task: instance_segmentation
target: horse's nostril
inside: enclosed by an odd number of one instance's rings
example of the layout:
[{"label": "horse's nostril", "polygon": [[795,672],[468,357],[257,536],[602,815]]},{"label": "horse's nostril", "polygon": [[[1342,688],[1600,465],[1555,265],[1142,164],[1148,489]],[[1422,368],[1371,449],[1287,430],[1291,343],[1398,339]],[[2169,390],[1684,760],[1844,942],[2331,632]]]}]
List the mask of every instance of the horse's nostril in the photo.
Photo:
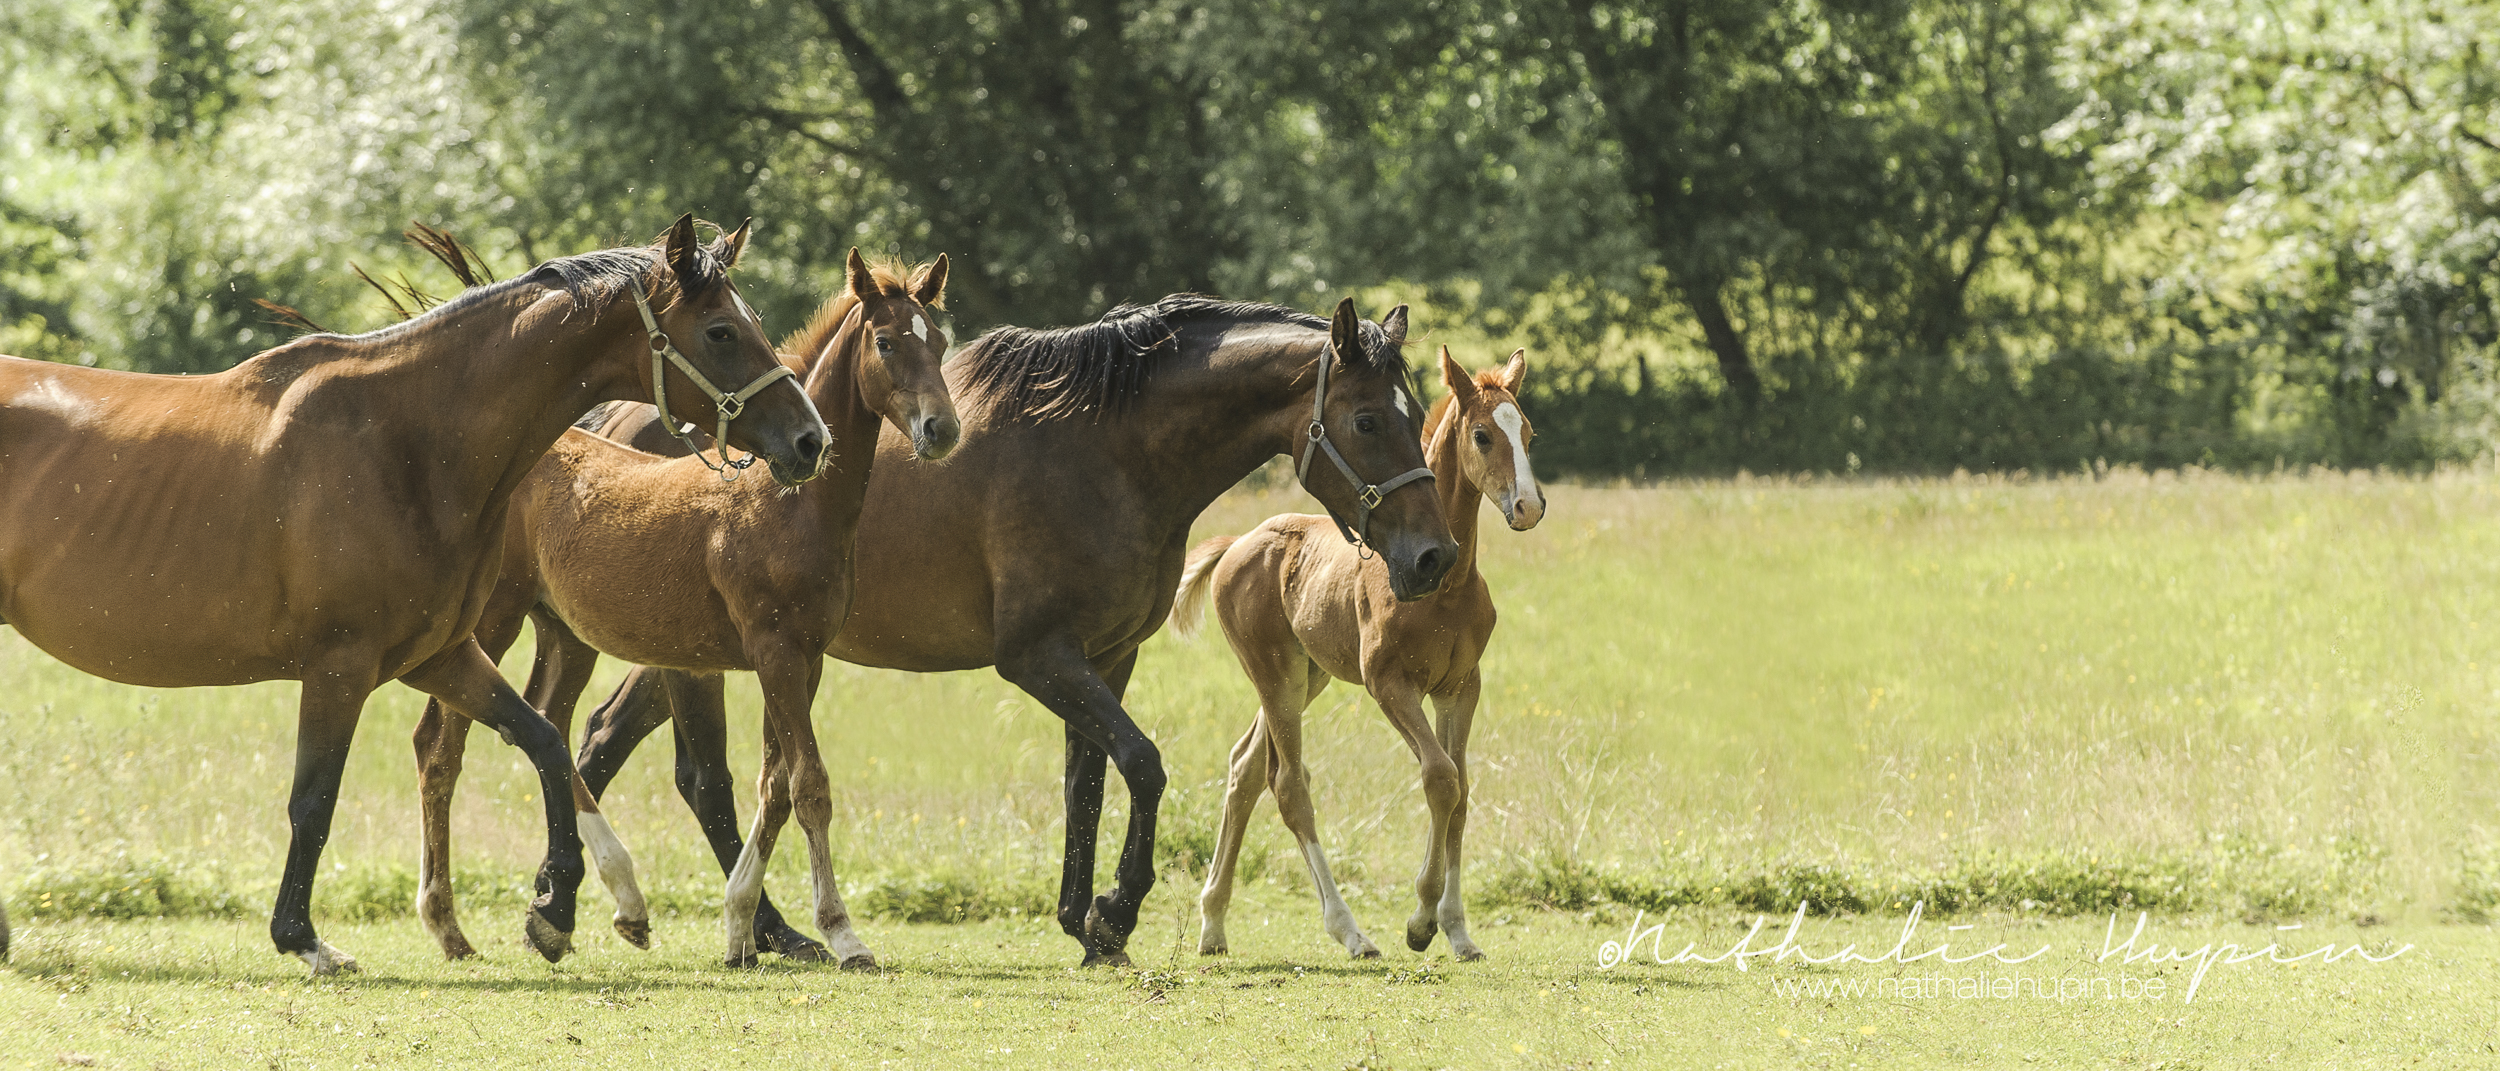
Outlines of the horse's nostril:
[{"label": "horse's nostril", "polygon": [[1415,569],[1422,577],[1438,579],[1444,571],[1444,555],[1440,548],[1428,548],[1420,553],[1415,560]]},{"label": "horse's nostril", "polygon": [[821,460],[827,445],[825,437],[813,431],[801,433],[795,445],[800,458],[810,462]]}]

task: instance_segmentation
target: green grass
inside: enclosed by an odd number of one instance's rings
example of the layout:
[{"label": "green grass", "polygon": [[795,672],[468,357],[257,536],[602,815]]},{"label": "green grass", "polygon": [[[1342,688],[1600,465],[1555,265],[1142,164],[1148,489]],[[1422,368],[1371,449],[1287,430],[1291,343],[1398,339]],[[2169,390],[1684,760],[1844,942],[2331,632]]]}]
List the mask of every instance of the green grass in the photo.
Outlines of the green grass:
[{"label": "green grass", "polygon": [[[1664,909],[1699,918],[1788,911],[1801,898],[1845,925],[1879,925],[1915,904],[1989,925],[2051,925],[2142,908],[2181,925],[2386,926],[2427,948],[2489,947],[2484,923],[2500,910],[2500,655],[2480,626],[2500,624],[2500,488],[2481,472],[2418,478],[2324,474],[2255,479],[2117,473],[2103,480],[1741,481],[1643,488],[1550,488],[1550,518],[1532,534],[1487,530],[1482,563],[1503,608],[1473,745],[1469,878],[1478,917],[1512,916],[1520,934]],[[65,669],[0,629],[0,881],[28,949],[15,994],[53,948],[225,933],[234,947],[193,981],[256,962],[254,978],[292,977],[257,933],[283,856],[294,686],[168,692],[111,685]],[[836,786],[835,859],[880,951],[909,960],[962,941],[1009,945],[990,970],[1053,980],[1075,946],[1033,920],[1050,905],[1060,838],[1058,722],[989,672],[909,676],[830,664],[816,714]],[[391,685],[368,708],[315,905],[342,946],[393,972],[433,969],[407,907],[414,859],[413,692]],[[1342,886],[1375,937],[1394,942],[1424,831],[1412,760],[1357,690],[1339,685],[1312,708],[1309,750],[1320,822]],[[1144,650],[1129,699],[1170,768],[1163,869],[1192,870],[1211,846],[1225,753],[1255,705],[1229,651],[1214,634],[1193,645],[1158,636]],[[607,806],[660,910],[663,948],[622,984],[658,1001],[677,987],[744,986],[706,972],[721,880],[671,785],[667,742],[657,741],[617,780]],[[455,815],[455,850],[470,933],[503,938],[542,840],[534,779],[513,750],[480,733]],[[1244,898],[1295,905],[1273,920],[1318,965],[1301,864],[1266,808],[1245,849]],[[1230,533],[1305,502],[1298,493],[1242,491],[1217,503],[1196,534]],[[1563,969],[1542,959],[1496,967],[1481,1007],[1534,1015],[1515,972]],[[758,701],[750,680],[732,680],[732,755],[752,770]],[[770,879],[786,904],[805,899],[794,831]],[[1196,890],[1180,877],[1153,893],[1150,919],[1187,916]],[[235,922],[107,923],[89,918],[233,917]],[[1342,1047],[1296,1050],[1335,1067],[1363,1055]],[[1479,984],[1452,978],[1396,991],[1454,993]],[[1115,778],[1104,846],[1126,816]],[[1369,1004],[1373,1031],[1401,1013]],[[586,933],[606,912],[589,890]],[[1075,993],[1128,984],[1085,977]]]},{"label": "green grass", "polygon": [[[2159,920],[2146,934],[2166,947],[2282,942],[2288,954],[2364,942],[2373,955],[2418,946],[2385,963],[2213,966],[2191,1003],[2184,998],[2193,964],[2099,962],[2106,922],[1977,917],[1971,930],[1923,929],[1913,952],[1948,940],[1958,956],[2004,942],[2011,957],[2047,944],[2051,951],[2023,965],[1799,966],[1656,965],[1648,955],[1602,971],[1596,953],[1627,928],[1548,913],[1487,918],[1477,931],[1492,958],[1470,965],[1393,949],[1382,962],[1351,963],[1320,934],[1307,898],[1247,899],[1235,910],[1235,955],[1206,961],[1176,946],[1195,932],[1166,916],[1140,928],[1140,970],[1077,970],[1055,930],[1033,922],[871,927],[890,969],[873,977],[781,964],[744,972],[718,968],[698,926],[646,954],[600,934],[563,966],[546,966],[501,932],[482,963],[442,964],[412,925],[339,925],[331,935],[366,959],[366,975],[310,982],[248,922],[33,924],[12,977],[0,977],[0,1067],[53,1068],[84,1058],[101,1067],[752,1066],[795,1059],[830,1067],[1284,1067],[1291,1068],[1574,1067],[2047,1067],[2458,1066],[2491,1062],[2500,943],[2489,929],[2449,926],[2283,931],[2234,923]],[[2013,998],[1874,997],[1787,987],[1976,978],[2030,978]],[[1691,941],[1716,955],[1736,943],[1754,919],[1721,911],[1684,911],[1667,918],[1667,956]],[[1853,941],[1871,955],[1896,943],[1897,921],[1808,923],[1799,944],[1822,957]],[[2160,999],[2104,996],[2130,981],[2164,983]],[[1776,946],[1780,919],[1755,947]]]}]

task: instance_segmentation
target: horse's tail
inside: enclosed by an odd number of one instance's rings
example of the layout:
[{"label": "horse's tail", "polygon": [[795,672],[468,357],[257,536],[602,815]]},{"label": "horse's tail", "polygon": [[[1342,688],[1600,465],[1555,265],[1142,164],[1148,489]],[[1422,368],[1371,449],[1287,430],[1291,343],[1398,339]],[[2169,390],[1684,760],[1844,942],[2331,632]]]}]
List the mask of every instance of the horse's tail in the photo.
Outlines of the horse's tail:
[{"label": "horse's tail", "polygon": [[1203,541],[1191,550],[1186,559],[1172,614],[1172,624],[1176,636],[1184,640],[1193,639],[1200,626],[1211,583],[1213,568],[1238,537],[1219,536]]}]

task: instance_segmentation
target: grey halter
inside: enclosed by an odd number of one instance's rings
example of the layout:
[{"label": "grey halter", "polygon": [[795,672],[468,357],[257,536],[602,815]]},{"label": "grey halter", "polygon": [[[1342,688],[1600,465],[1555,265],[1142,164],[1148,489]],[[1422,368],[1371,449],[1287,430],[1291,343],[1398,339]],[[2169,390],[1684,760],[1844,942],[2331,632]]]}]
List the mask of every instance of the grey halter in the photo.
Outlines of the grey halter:
[{"label": "grey halter", "polygon": [[[646,328],[651,354],[654,401],[659,411],[661,425],[724,482],[735,482],[739,473],[756,462],[756,454],[731,461],[726,437],[730,423],[742,413],[746,402],[779,379],[795,379],[795,373],[776,360],[772,369],[733,394],[722,392],[687,359],[660,328],[638,280],[631,280],[633,295]],[[721,463],[713,462],[669,410],[666,397],[664,360],[679,367],[714,403],[720,419],[712,439],[720,451]]]},{"label": "grey halter", "polygon": [[1337,356],[1332,343],[1319,363],[1312,415],[1306,430],[1306,440],[1297,459],[1297,480],[1307,488],[1307,477],[1313,456],[1322,450],[1356,490],[1356,518],[1350,528],[1333,507],[1326,507],[1331,518],[1349,544],[1368,548],[1368,521],[1371,514],[1389,494],[1408,484],[1435,478],[1429,467],[1418,467],[1376,485],[1365,484],[1331,442],[1324,425],[1324,411],[1331,368]]}]

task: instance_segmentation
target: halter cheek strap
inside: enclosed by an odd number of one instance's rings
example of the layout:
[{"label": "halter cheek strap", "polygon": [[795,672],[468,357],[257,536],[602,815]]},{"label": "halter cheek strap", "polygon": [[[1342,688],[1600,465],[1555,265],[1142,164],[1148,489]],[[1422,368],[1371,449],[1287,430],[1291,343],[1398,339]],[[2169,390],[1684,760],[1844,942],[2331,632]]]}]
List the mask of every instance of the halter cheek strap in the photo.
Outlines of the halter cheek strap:
[{"label": "halter cheek strap", "polygon": [[[638,279],[629,280],[637,308],[646,327],[651,356],[654,401],[660,413],[660,423],[709,469],[719,474],[723,482],[733,482],[757,460],[754,454],[732,461],[726,436],[732,421],[742,414],[746,402],[776,381],[795,378],[793,371],[780,362],[735,393],[723,393],[684,356],[659,326]],[[674,364],[715,404],[719,419],[713,438],[722,459],[718,464],[704,455],[701,447],[670,412],[666,396],[665,373],[667,364]]]},{"label": "halter cheek strap", "polygon": [[1319,362],[1312,415],[1306,429],[1306,437],[1297,459],[1297,479],[1308,491],[1307,478],[1313,457],[1322,451],[1356,490],[1356,521],[1350,528],[1333,507],[1327,507],[1329,515],[1349,544],[1368,550],[1368,519],[1389,494],[1409,484],[1435,478],[1429,468],[1419,466],[1377,485],[1365,484],[1330,441],[1324,422],[1324,411],[1331,367],[1336,357],[1333,344]]}]

